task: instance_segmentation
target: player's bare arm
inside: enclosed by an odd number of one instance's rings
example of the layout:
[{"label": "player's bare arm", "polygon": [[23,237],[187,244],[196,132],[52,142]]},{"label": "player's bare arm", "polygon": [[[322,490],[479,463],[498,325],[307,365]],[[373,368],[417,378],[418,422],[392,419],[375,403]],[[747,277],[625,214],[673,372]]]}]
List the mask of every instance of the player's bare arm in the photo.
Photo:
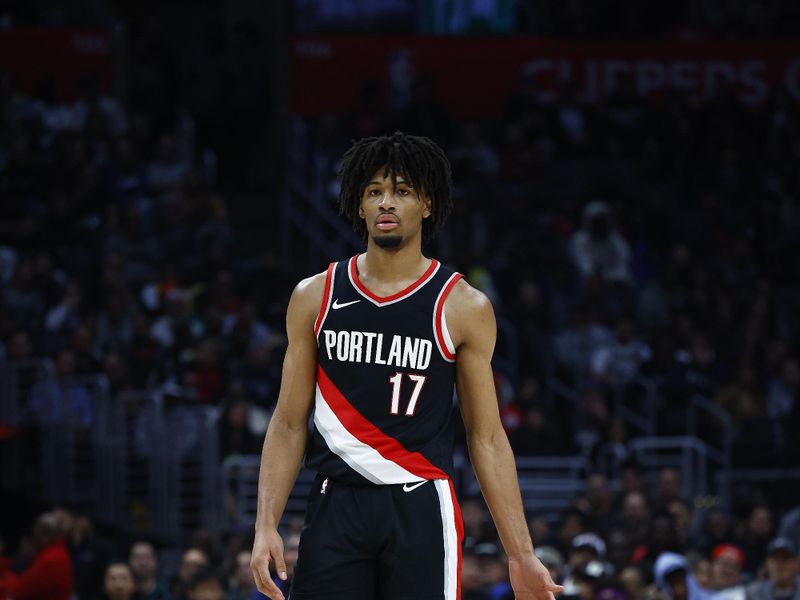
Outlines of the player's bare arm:
[{"label": "player's bare arm", "polygon": [[317,349],[313,326],[322,298],[325,281],[325,272],[301,281],[296,287],[288,304],[286,324],[288,343],[282,371],[281,387],[275,411],[270,422],[263,446],[259,477],[257,515],[251,565],[258,589],[274,600],[283,600],[283,595],[270,577],[269,562],[274,562],[276,570],[282,579],[286,578],[286,569],[283,553],[283,544],[277,529],[289,495],[299,471],[307,440],[307,422],[312,409],[316,373]]},{"label": "player's bare arm", "polygon": [[554,584],[547,570],[535,556],[523,509],[513,454],[501,423],[491,367],[491,361],[496,339],[496,322],[491,304],[486,296],[462,280],[457,284],[445,305],[446,322],[457,351],[456,368],[456,382],[462,415],[466,430],[470,458],[509,561],[510,579],[517,599],[552,600],[554,592],[560,592],[563,588]]}]

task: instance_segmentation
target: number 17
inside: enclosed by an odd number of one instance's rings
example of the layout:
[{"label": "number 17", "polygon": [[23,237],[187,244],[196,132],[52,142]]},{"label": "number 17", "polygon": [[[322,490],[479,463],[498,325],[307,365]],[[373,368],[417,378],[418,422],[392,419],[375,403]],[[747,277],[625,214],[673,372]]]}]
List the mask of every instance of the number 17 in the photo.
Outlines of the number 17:
[{"label": "number 17", "polygon": [[[405,415],[409,416],[413,416],[418,399],[427,378],[423,375],[407,374],[409,378],[416,384],[412,391],[409,403],[405,411]],[[388,379],[392,386],[392,393],[390,413],[394,415],[399,414],[400,393],[402,381],[403,373],[398,372]]]}]

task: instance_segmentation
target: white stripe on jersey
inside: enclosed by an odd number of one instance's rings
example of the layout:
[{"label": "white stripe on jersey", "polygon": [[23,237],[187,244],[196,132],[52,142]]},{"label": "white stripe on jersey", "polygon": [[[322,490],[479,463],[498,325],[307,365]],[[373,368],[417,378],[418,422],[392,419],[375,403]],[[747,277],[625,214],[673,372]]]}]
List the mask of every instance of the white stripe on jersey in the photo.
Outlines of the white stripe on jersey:
[{"label": "white stripe on jersey", "polygon": [[377,484],[395,484],[425,481],[424,479],[410,472],[395,462],[385,458],[375,449],[359,440],[348,431],[338,418],[326,401],[318,385],[316,385],[316,393],[314,423],[330,450],[341,458],[352,468],[371,482]]}]

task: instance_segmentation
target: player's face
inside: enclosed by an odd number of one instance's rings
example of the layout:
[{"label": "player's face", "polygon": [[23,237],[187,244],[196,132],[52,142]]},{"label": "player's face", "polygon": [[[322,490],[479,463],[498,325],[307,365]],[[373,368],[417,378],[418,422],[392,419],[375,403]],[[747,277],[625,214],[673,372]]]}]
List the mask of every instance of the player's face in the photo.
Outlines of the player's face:
[{"label": "player's face", "polygon": [[382,168],[372,176],[362,195],[359,214],[365,221],[369,237],[379,247],[388,249],[401,247],[406,242],[421,235],[422,221],[430,216],[430,199],[422,194],[401,176],[397,176],[397,185],[393,184],[391,174],[385,177]]}]

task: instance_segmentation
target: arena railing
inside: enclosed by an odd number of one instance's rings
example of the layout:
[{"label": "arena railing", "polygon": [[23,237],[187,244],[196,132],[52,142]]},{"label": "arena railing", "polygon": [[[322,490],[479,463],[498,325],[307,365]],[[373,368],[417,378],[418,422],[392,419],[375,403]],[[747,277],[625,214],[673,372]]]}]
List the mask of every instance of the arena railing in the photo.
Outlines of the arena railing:
[{"label": "arena railing", "polygon": [[3,429],[4,442],[0,446],[0,463],[3,467],[0,471],[0,489],[13,490],[29,490],[40,494],[43,486],[40,468],[30,469],[31,464],[41,465],[41,447],[27,443],[28,428],[26,421],[28,413],[27,399],[31,389],[37,382],[53,374],[53,362],[48,359],[29,359],[18,361],[0,361],[0,425]]},{"label": "arena railing", "polygon": [[39,358],[16,361],[0,361],[0,424],[9,427],[14,428],[19,426],[24,416],[25,405],[30,388],[38,381],[53,374],[53,362],[49,359]]},{"label": "arena railing", "polygon": [[220,497],[218,415],[216,408],[188,404],[183,400],[155,391],[140,391],[120,394],[115,402],[119,408],[116,413],[117,427],[125,441],[117,461],[119,472],[116,482],[119,496],[125,499],[122,521],[129,530],[151,533],[166,541],[180,541],[190,532],[202,527],[214,535],[219,533]]},{"label": "arena railing", "polygon": [[644,473],[652,477],[661,469],[668,467],[680,470],[683,496],[687,498],[715,497],[715,502],[727,506],[727,491],[723,489],[713,489],[714,474],[725,466],[721,463],[722,456],[702,440],[694,436],[668,436],[639,438],[631,440],[628,444],[629,449]]},{"label": "arena railing", "polygon": [[156,391],[125,392],[112,397],[106,377],[102,375],[55,377],[50,361],[0,362],[0,423],[9,431],[0,447],[0,483],[2,489],[22,491],[31,498],[85,512],[100,522],[120,530],[151,534],[167,542],[181,542],[188,532],[202,526],[214,534],[218,534],[221,496],[219,489],[218,418],[216,408],[187,404]]},{"label": "arena railing", "polygon": [[[629,425],[634,427],[645,436],[652,436],[656,434],[657,420],[657,410],[656,387],[655,383],[652,379],[638,375],[623,384],[614,386],[613,394],[616,413]],[[639,406],[639,410],[632,409],[627,400],[637,389],[641,389],[643,393],[635,399]]]},{"label": "arena railing", "polygon": [[363,245],[356,234],[339,215],[329,197],[328,188],[334,178],[335,170],[330,158],[317,147],[308,131],[309,125],[301,118],[292,118],[287,148],[288,166],[283,190],[281,194],[281,227],[280,236],[282,253],[287,256],[294,254],[301,248],[308,251],[306,258],[309,268],[318,269],[333,260],[350,256],[362,249]]}]

